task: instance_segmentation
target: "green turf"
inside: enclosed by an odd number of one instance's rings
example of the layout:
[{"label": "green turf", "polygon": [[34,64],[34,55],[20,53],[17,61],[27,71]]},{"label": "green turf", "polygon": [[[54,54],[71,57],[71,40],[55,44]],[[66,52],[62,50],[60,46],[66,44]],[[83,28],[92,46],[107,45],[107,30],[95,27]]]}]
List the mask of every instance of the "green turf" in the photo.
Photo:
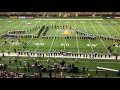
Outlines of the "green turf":
[{"label": "green turf", "polygon": [[[84,32],[98,34],[102,34],[106,36],[110,35],[119,37],[120,35],[120,25],[119,27],[120,21],[116,19],[104,19],[103,17],[103,20],[43,20],[25,19],[17,19],[1,18],[0,23],[0,32],[1,34],[4,32],[16,29],[25,30],[30,34],[37,34],[38,30],[30,31],[29,30],[37,26],[46,25],[61,25],[59,26],[65,25],[75,27]],[[106,52],[107,50],[106,48],[112,43],[120,43],[117,41],[106,40],[98,38],[95,40],[91,40],[85,39],[87,40],[81,39],[63,39],[65,38],[59,39],[43,39],[40,37],[38,38],[33,38],[35,39],[27,38],[21,38],[20,43],[19,45],[13,45],[11,41],[17,42],[17,39],[7,39],[7,44],[4,44],[4,40],[6,39],[0,39],[0,51],[9,51],[13,52],[13,49],[22,49],[22,43],[23,41],[27,43],[28,43],[27,46],[26,50],[33,50],[31,51],[38,50],[38,51],[41,50],[47,51],[55,49],[61,50],[60,49],[68,51],[68,50],[73,51],[86,51],[84,52],[97,51]],[[59,32],[58,29],[49,29],[49,30],[47,33],[48,37],[50,35],[55,35],[64,36],[62,33],[64,32]],[[99,44],[95,47],[87,46],[87,44]],[[35,43],[44,43],[44,45],[40,45],[40,46],[35,45]],[[116,48],[115,48],[119,55],[120,49],[120,47]],[[72,35],[79,36],[75,34],[77,33],[72,33]],[[27,24],[27,23],[31,23],[32,24]]]}]

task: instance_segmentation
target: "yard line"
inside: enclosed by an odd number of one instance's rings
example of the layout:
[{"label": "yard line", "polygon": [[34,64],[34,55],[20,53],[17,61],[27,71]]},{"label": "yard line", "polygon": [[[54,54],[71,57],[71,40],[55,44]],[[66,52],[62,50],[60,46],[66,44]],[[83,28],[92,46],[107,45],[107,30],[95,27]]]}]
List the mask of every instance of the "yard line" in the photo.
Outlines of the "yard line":
[{"label": "yard line", "polygon": [[[0,46],[2,46],[4,44],[4,40],[3,42]],[[10,39],[5,40],[8,41]]]},{"label": "yard line", "polygon": [[[27,46],[33,38],[33,37],[27,42]],[[31,22],[33,22],[35,20],[33,19]],[[29,24],[25,25],[24,27],[28,25]],[[36,24],[32,27],[33,28]],[[15,57],[12,58],[15,59]]]},{"label": "yard line", "polygon": [[[104,43],[101,39],[100,36],[99,38],[108,52],[110,53]],[[91,22],[89,21],[93,28],[96,33],[98,34],[95,28]]]},{"label": "yard line", "polygon": [[[103,26],[103,24],[102,26],[99,22],[99,24],[106,33],[110,36],[111,36]],[[116,43],[114,39],[112,40]]]},{"label": "yard line", "polygon": [[[56,32],[54,36],[54,38],[50,47],[49,52],[50,53],[52,47],[54,42],[56,33],[57,33],[57,29]],[[60,19],[59,26],[60,26],[61,21]]]},{"label": "yard line", "polygon": [[116,30],[113,26],[109,25],[107,21],[105,20],[104,20],[113,30],[114,28],[114,31],[118,33],[119,36],[120,34],[120,33],[116,31]]},{"label": "yard line", "polygon": [[66,38],[64,41],[64,52],[65,50],[66,42]]},{"label": "yard line", "polygon": [[[36,33],[36,35],[39,31],[39,29],[38,30]],[[44,25],[43,23],[42,26],[40,28],[40,30],[43,25]],[[42,21],[38,22],[41,23],[41,22]],[[46,23],[46,20],[45,21]]]},{"label": "yard line", "polygon": [[[90,46],[92,50],[92,52],[94,52],[90,39],[88,39],[89,41]],[[82,23],[86,32],[87,32],[86,28],[84,24],[85,23]]]},{"label": "yard line", "polygon": [[[36,52],[38,49],[40,45],[38,45],[35,50],[34,52]],[[43,40],[42,38],[41,41],[39,42],[40,44]]]},{"label": "yard line", "polygon": [[27,45],[30,43],[33,38],[33,36],[27,43]]},{"label": "yard line", "polygon": [[[64,52],[65,50],[66,46],[65,48],[66,44],[66,41],[65,37],[67,36],[64,36],[64,40],[65,38],[64,43]],[[68,25],[68,19],[67,21],[67,27]]]},{"label": "yard line", "polygon": [[[35,51],[35,53],[38,49],[40,45],[38,45]],[[48,21],[46,20],[43,24],[42,26]],[[43,37],[40,42],[40,44],[43,40]],[[42,28],[42,27],[41,26],[41,28]]]},{"label": "yard line", "polygon": [[[78,51],[78,55],[79,53],[79,49],[78,40],[78,36],[76,32],[76,39]],[[74,19],[75,29],[76,27],[76,23]]]},{"label": "yard line", "polygon": [[[64,36],[64,40],[65,38],[64,43],[64,45],[63,43],[64,47],[63,51],[65,51],[66,40],[65,37],[67,36]],[[63,29],[64,31],[64,28]]]},{"label": "yard line", "polygon": [[[9,28],[12,25],[16,24],[18,21],[15,21],[14,23],[10,24],[4,28],[2,30],[5,32],[6,32],[7,30],[4,29],[6,29]],[[10,28],[11,29],[11,28]],[[4,30],[5,30],[5,31]]]},{"label": "yard line", "polygon": [[[27,45],[32,41],[33,37],[32,35],[31,39],[27,42]],[[37,25],[37,23],[33,26],[32,27],[32,28]],[[34,20],[35,19],[31,20],[34,21]]]},{"label": "yard line", "polygon": [[[120,28],[119,24],[118,23],[114,23],[119,27]],[[110,20],[113,21],[115,20]]]},{"label": "yard line", "polygon": [[[14,23],[10,24],[1,30],[2,31],[7,28],[17,23],[18,22],[17,19]],[[13,21],[14,21],[14,20],[13,19]],[[6,24],[6,23],[5,22],[5,24]]]},{"label": "yard line", "polygon": [[[8,50],[12,48],[14,45],[14,44],[6,51],[7,53],[8,51]],[[20,24],[15,27],[17,27],[22,24],[23,24],[23,22],[21,23]],[[24,27],[26,27],[28,25],[26,24]],[[34,18],[33,20],[30,22],[33,22]],[[32,38],[33,38],[33,37],[32,36]],[[31,42],[31,39],[30,40]],[[29,42],[29,41],[28,40],[28,42]],[[27,42],[27,44],[28,44],[28,43]]]},{"label": "yard line", "polygon": [[[11,26],[12,25],[16,24],[18,21],[15,22],[2,29],[3,30]],[[0,45],[1,47],[4,43],[4,42]],[[8,41],[10,39],[5,40]],[[13,28],[14,28],[14,27],[13,26]]]}]

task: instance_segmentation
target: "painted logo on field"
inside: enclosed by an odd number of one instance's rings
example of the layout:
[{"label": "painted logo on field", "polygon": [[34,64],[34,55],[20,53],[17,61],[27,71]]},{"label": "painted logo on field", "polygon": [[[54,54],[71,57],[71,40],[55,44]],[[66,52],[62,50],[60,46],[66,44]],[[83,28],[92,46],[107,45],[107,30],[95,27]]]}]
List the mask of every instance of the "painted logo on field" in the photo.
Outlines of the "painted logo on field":
[{"label": "painted logo on field", "polygon": [[72,34],[71,33],[69,29],[67,28],[69,27],[65,27],[64,30],[65,31],[61,34],[68,35]]}]

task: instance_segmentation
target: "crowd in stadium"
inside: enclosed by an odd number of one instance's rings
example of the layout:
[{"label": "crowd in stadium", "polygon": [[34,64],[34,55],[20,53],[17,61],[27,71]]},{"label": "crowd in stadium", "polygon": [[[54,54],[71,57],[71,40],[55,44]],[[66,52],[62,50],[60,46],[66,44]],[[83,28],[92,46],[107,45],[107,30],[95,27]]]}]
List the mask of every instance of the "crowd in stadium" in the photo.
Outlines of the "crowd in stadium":
[{"label": "crowd in stadium", "polygon": [[52,16],[57,15],[61,16],[59,15],[65,15],[66,14],[70,16],[73,15],[75,16],[80,15],[94,15],[92,14],[99,15],[119,15],[120,13],[120,12],[0,12],[0,15],[7,16],[11,16],[9,15],[14,16],[25,16],[23,15],[27,16],[26,15],[32,16],[30,15],[34,16],[32,15],[39,16],[44,16],[51,15]]}]

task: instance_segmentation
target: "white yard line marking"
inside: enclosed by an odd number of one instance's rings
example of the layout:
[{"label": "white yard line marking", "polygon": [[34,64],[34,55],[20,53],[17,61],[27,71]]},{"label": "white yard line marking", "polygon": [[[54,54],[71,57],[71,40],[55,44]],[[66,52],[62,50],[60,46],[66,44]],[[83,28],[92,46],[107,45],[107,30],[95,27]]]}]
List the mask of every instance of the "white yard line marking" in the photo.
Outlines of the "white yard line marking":
[{"label": "white yard line marking", "polygon": [[[107,31],[103,26],[103,24],[102,26],[99,22],[99,24],[106,33],[110,36],[110,35]],[[112,40],[116,43],[114,39]]]},{"label": "white yard line marking", "polygon": [[[64,52],[66,48],[66,39],[64,38],[65,39],[64,42]],[[68,22],[68,20],[66,21]],[[68,23],[67,24],[68,27]],[[65,37],[66,37],[66,36],[65,35]]]},{"label": "white yard line marking", "polygon": [[64,41],[64,52],[65,50],[66,42],[66,38]]},{"label": "white yard line marking", "polygon": [[[1,30],[3,31],[5,29],[17,23],[18,22],[20,22],[16,20],[14,23],[10,24]],[[6,24],[6,23],[5,22],[5,24]],[[14,27],[13,26],[13,28],[14,28]],[[5,30],[5,31],[6,31],[7,30]]]},{"label": "white yard line marking", "polygon": [[[89,41],[90,46],[92,50],[92,52],[94,52],[90,39],[88,39]],[[87,33],[86,27],[85,27],[84,23],[82,23],[85,30]]]},{"label": "white yard line marking", "polygon": [[[35,50],[34,52],[36,52],[38,49],[40,45],[38,45]],[[42,38],[39,43],[40,43],[44,40]]]},{"label": "white yard line marking", "polygon": [[[27,43],[27,45],[30,43],[33,38],[33,36]],[[33,26],[32,27],[32,28],[37,25],[37,23]],[[33,19],[31,22],[33,22],[35,20]]]},{"label": "white yard line marking", "polygon": [[[78,55],[79,53],[79,47],[78,40],[78,36],[76,32],[76,40],[78,51]],[[75,29],[76,27],[76,23],[74,19]]]},{"label": "white yard line marking", "polygon": [[116,31],[116,30],[113,26],[109,25],[107,21],[105,20],[104,20],[114,31],[118,33],[119,36],[120,34],[120,33]]},{"label": "white yard line marking", "polygon": [[[109,52],[103,41],[102,42],[101,38],[99,38],[104,46],[108,52]],[[91,22],[89,21],[93,28],[96,33],[98,34],[95,28]]]},{"label": "white yard line marking", "polygon": [[[0,46],[2,46],[4,44],[4,40],[3,42]],[[5,40],[8,41],[10,39]]]},{"label": "white yard line marking", "polygon": [[30,43],[33,38],[33,36],[27,43],[27,45]]},{"label": "white yard line marking", "polygon": [[[55,39],[55,35],[54,38],[50,47],[49,52],[49,54],[51,50]],[[60,19],[59,26],[61,22],[61,21]],[[55,34],[56,36],[57,31],[57,29]]]},{"label": "white yard line marking", "polygon": [[[37,34],[39,32],[39,28],[38,31],[34,34]],[[41,29],[44,24],[42,24],[40,28]],[[42,21],[38,22],[41,23],[41,22]],[[45,22],[47,21],[46,19]],[[36,21],[36,23],[37,23],[37,22]]]},{"label": "white yard line marking", "polygon": [[[33,37],[27,42],[27,46],[33,38]],[[33,19],[31,22],[33,22],[35,20]],[[29,25],[25,25],[24,27],[27,26]],[[33,28],[36,24],[32,27]],[[16,57],[12,58],[15,59],[15,58]]]},{"label": "white yard line marking", "polygon": [[[119,27],[120,28],[119,24],[118,23],[114,23]],[[110,20],[113,21],[115,20]]]},{"label": "white yard line marking", "polygon": [[[8,50],[12,48],[14,45],[14,44],[6,51],[7,53],[8,51]],[[21,26],[19,25],[23,24],[23,22],[18,25],[15,27]],[[33,19],[31,22],[33,22],[35,20]],[[28,42],[30,42],[32,40],[30,39]],[[28,26],[29,25],[25,25],[24,27]],[[33,38],[33,37],[32,36],[32,38]],[[28,44],[28,43],[27,42],[27,44]]]},{"label": "white yard line marking", "polygon": [[[35,50],[35,53],[37,51],[40,45],[39,44]],[[41,29],[43,25],[48,21],[46,20],[42,25],[40,29]],[[43,40],[43,37],[40,42],[40,44]]]},{"label": "white yard line marking", "polygon": [[[15,22],[2,29],[3,30],[11,26],[12,25],[16,24],[18,21]],[[0,45],[1,47],[4,43],[4,42]],[[5,40],[8,41],[10,39]],[[6,23],[5,22],[5,24],[6,24]],[[13,28],[14,28],[14,27],[13,26]]]}]

